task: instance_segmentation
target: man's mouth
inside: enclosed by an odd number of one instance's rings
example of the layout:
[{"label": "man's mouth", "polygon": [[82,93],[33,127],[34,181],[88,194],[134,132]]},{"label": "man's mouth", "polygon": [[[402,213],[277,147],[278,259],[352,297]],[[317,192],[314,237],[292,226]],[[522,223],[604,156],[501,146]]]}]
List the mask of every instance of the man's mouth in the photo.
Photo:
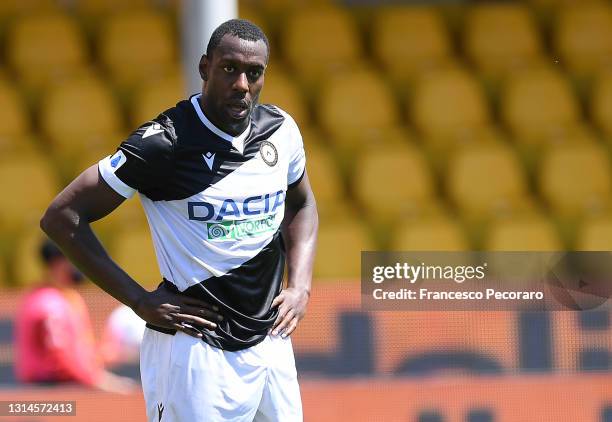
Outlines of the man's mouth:
[{"label": "man's mouth", "polygon": [[245,101],[239,101],[235,102],[228,103],[227,109],[232,117],[238,119],[243,119],[248,115],[249,111],[249,104]]}]

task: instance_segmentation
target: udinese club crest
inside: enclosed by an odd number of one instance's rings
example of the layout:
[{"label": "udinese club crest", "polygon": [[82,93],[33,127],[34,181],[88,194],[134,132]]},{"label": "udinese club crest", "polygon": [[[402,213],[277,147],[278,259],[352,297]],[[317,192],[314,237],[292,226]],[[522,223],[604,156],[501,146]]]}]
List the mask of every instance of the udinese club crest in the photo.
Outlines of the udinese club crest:
[{"label": "udinese club crest", "polygon": [[271,142],[267,141],[262,141],[260,148],[260,154],[262,158],[267,165],[272,166],[276,165],[278,159],[278,155],[277,151],[275,147]]}]

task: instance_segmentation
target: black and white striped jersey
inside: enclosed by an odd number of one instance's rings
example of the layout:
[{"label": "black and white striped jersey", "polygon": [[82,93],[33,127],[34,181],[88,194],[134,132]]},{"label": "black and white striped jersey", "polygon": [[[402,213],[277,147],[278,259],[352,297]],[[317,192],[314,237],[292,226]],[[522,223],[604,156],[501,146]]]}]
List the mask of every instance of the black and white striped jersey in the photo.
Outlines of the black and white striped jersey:
[{"label": "black and white striped jersey", "polygon": [[278,312],[270,309],[272,300],[281,291],[285,260],[284,246],[280,230],[287,190],[301,181],[305,167],[305,156],[301,135],[295,122],[287,113],[272,105],[255,105],[249,127],[239,136],[231,136],[213,125],[201,110],[199,93],[176,105],[140,127],[121,144],[116,153],[101,160],[98,165],[100,175],[117,192],[127,198],[138,192],[148,221],[161,274],[167,287],[204,300],[220,307],[225,319],[214,332],[203,331],[205,341],[214,346],[229,350],[237,350],[251,346],[264,339]]}]

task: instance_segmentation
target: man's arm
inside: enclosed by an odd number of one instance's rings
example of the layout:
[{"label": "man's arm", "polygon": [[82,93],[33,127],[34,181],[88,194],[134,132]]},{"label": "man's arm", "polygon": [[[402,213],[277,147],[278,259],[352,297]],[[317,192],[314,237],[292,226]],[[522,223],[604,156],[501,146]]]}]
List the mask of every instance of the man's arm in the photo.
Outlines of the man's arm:
[{"label": "man's arm", "polygon": [[201,337],[200,332],[182,324],[198,325],[213,330],[217,326],[212,321],[221,319],[207,303],[160,288],[152,292],[147,291],[135,281],[111,259],[91,229],[89,224],[107,215],[119,206],[125,198],[113,190],[99,175],[98,166],[94,165],[87,169],[57,196],[47,210],[40,223],[42,229],[63,251],[66,255],[87,277],[112,296],[133,309],[143,320],[161,327],[177,329],[194,336]]},{"label": "man's arm", "polygon": [[318,226],[318,217],[315,199],[306,172],[298,185],[291,188],[287,191],[286,208],[282,229],[287,249],[288,277],[287,287],[274,300],[272,306],[279,306],[279,314],[272,329],[272,334],[277,335],[281,332],[283,337],[289,336],[295,329],[305,313],[310,294],[313,264],[315,255]]}]

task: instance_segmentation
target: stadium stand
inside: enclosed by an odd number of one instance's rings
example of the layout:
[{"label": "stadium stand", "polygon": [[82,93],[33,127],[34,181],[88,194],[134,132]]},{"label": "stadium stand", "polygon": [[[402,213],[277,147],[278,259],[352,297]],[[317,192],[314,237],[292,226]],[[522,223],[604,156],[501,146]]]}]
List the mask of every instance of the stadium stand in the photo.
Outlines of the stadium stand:
[{"label": "stadium stand", "polygon": [[110,75],[112,81],[120,88],[128,90],[138,83],[146,80],[158,79],[169,74],[175,67],[177,45],[169,22],[163,13],[147,9],[141,10],[129,10],[113,15],[103,22],[102,27],[98,33],[98,44],[100,60]]},{"label": "stadium stand", "polygon": [[[358,29],[345,9],[328,6],[319,6],[297,11],[289,16],[280,33],[281,48],[285,59],[302,85],[308,88],[313,88],[326,76],[352,68],[362,61],[363,53],[363,48],[359,38]],[[330,42],[330,34],[333,34],[333,42]],[[314,90],[306,90],[312,93]]]},{"label": "stadium stand", "polygon": [[20,237],[20,241],[16,246],[13,259],[13,280],[16,285],[23,288],[34,286],[42,281],[45,269],[40,254],[40,248],[45,238],[44,233],[35,225],[25,229],[23,233]]},{"label": "stadium stand", "polygon": [[449,165],[445,178],[445,183],[448,195],[460,212],[469,216],[487,216],[513,206],[523,201],[528,194],[526,176],[514,151],[504,144],[488,143],[469,146],[462,149],[450,160]]},{"label": "stadium stand", "polygon": [[116,235],[114,245],[114,254],[117,264],[123,268],[132,277],[148,288],[156,288],[162,279],[157,263],[150,234],[148,228],[129,227],[129,229],[124,228],[124,230]]},{"label": "stadium stand", "polygon": [[[362,70],[341,72],[336,76],[330,77],[323,87],[316,106],[319,124],[333,139],[342,138],[354,138],[365,131],[384,129],[397,124],[399,120],[399,113],[396,103],[390,91],[378,74],[370,71]],[[367,97],[367,101],[361,100]],[[358,91],[354,87],[359,87]]]},{"label": "stadium stand", "polygon": [[19,143],[17,139],[22,137],[31,132],[30,120],[26,106],[19,92],[12,86],[7,78],[0,77],[0,108],[3,113],[3,121],[0,127],[0,150],[4,152],[19,149]]},{"label": "stadium stand", "polygon": [[413,96],[409,100],[409,104],[407,118],[412,121],[423,137],[432,138],[444,138],[488,124],[490,120],[490,111],[483,92],[476,79],[465,69],[454,68],[448,69],[435,70],[424,75],[416,84]]},{"label": "stadium stand", "polygon": [[501,101],[501,114],[505,123],[514,136],[517,143],[537,146],[565,128],[578,122],[580,118],[580,111],[579,106],[568,83],[560,71],[547,67],[539,66],[514,73],[510,78],[505,86]]},{"label": "stadium stand", "polygon": [[107,150],[116,146],[123,130],[122,114],[113,94],[107,86],[105,81],[95,77],[81,77],[55,85],[41,101],[40,109],[40,126],[43,134],[50,145],[63,175],[76,173],[75,165],[79,162],[78,158],[87,151],[94,150]]},{"label": "stadium stand", "polygon": [[538,180],[540,192],[548,205],[553,212],[562,215],[576,215],[600,212],[607,207],[609,201],[611,189],[611,173],[609,160],[602,146],[597,144],[561,145],[551,150],[543,157]]},{"label": "stadium stand", "polygon": [[333,156],[325,149],[319,146],[307,147],[306,153],[308,154],[308,174],[313,190],[317,192],[317,206],[321,220],[339,220],[346,216],[356,216],[354,204],[345,200],[337,200],[340,198],[346,198],[345,190],[340,171],[334,162]]},{"label": "stadium stand", "polygon": [[444,66],[453,59],[452,47],[447,28],[439,14],[433,7],[415,7],[397,6],[395,7],[382,7],[376,12],[371,32],[370,43],[374,57],[381,65],[385,72],[396,86],[402,87],[413,80],[421,72]]},{"label": "stadium stand", "polygon": [[174,69],[169,76],[156,80],[147,81],[137,87],[134,93],[131,97],[131,101],[129,113],[130,117],[130,130],[134,130],[145,122],[157,117],[158,114],[171,107],[185,97],[186,88],[184,78],[180,69]]},{"label": "stadium stand", "polygon": [[519,3],[509,3],[489,2],[474,5],[468,13],[465,25],[465,32],[463,41],[465,53],[478,70],[487,76],[499,79],[506,75],[510,71],[529,64],[539,59],[542,51],[542,44],[536,27],[527,7]]},{"label": "stadium stand", "polygon": [[84,39],[81,35],[78,25],[69,15],[53,12],[45,13],[41,12],[24,16],[14,22],[7,35],[7,47],[6,56],[13,72],[19,76],[19,80],[30,95],[58,80],[72,76],[88,64],[89,58]]},{"label": "stadium stand", "polygon": [[590,76],[599,69],[608,66],[612,63],[612,6],[606,1],[590,1],[588,2],[578,2],[561,8],[555,27],[554,42],[556,51],[560,56],[570,72],[578,76]]},{"label": "stadium stand", "polygon": [[331,282],[340,279],[358,279],[361,267],[361,251],[375,250],[375,246],[367,232],[367,226],[363,224],[361,220],[348,218],[335,222],[328,222],[322,221],[320,228],[317,247],[317,258],[314,265],[314,277],[323,282],[327,280]]},{"label": "stadium stand", "polygon": [[506,219],[500,219],[491,224],[488,230],[487,237],[485,244],[485,249],[492,251],[556,251],[563,250],[564,246],[558,234],[554,225],[551,221],[540,215],[532,214]]},{"label": "stadium stand", "polygon": [[260,97],[260,103],[267,103],[277,105],[292,116],[300,128],[308,126],[310,122],[310,113],[306,102],[304,96],[297,85],[289,75],[287,71],[277,64],[269,64],[266,70],[265,85]]},{"label": "stadium stand", "polygon": [[440,216],[421,219],[406,222],[400,225],[394,235],[392,246],[392,250],[403,251],[462,251],[469,250],[469,242],[459,223],[455,220],[449,217],[444,217]]},{"label": "stadium stand", "polygon": [[365,214],[372,223],[380,224],[397,223],[401,220],[402,216],[410,215],[413,209],[435,199],[435,188],[433,179],[424,157],[420,150],[410,145],[401,146],[382,148],[365,151],[355,164],[352,182],[354,193]]},{"label": "stadium stand", "polygon": [[[323,219],[337,221],[340,216],[367,217],[363,233],[376,248],[393,247],[400,242],[387,233],[385,225],[402,214],[406,227],[418,227],[417,221],[430,221],[441,237],[446,219],[464,226],[442,210],[452,206],[463,216],[516,217],[545,203],[556,218],[561,214],[588,215],[606,210],[609,199],[609,156],[599,137],[612,142],[612,78],[608,68],[610,61],[610,3],[594,2],[577,5],[565,0],[533,0],[522,3],[482,3],[451,8],[403,6],[373,7],[360,12],[327,0],[315,1],[241,0],[239,12],[264,26],[272,42],[272,59],[260,101],[274,103],[288,111],[300,125],[308,153],[308,165]],[[0,107],[3,111],[0,145],[9,174],[32,174],[29,185],[41,190],[39,210],[57,190],[56,180],[67,181],[114,150],[126,134],[184,96],[184,82],[178,71],[176,39],[171,21],[179,10],[175,1],[105,1],[7,0],[0,5],[0,38],[5,47],[0,82]],[[139,201],[128,201],[109,219],[95,224],[105,241],[113,245],[128,220],[145,227],[144,215],[135,212]],[[34,221],[41,213],[20,211],[30,199],[16,200],[2,211],[4,220],[18,222],[10,233],[19,233],[23,220]],[[585,92],[575,79],[587,74],[595,81]],[[479,246],[468,223],[467,247]],[[501,223],[494,219],[480,229],[484,235]],[[490,92],[489,79],[499,80],[499,91]],[[581,100],[590,111],[582,116]],[[0,237],[18,241],[3,231]],[[9,193],[23,188],[7,186]],[[46,161],[40,168],[32,163]]]},{"label": "stadium stand", "polygon": [[608,215],[604,216],[596,217],[585,219],[579,230],[576,240],[575,249],[581,251],[608,251],[612,250],[612,217]]},{"label": "stadium stand", "polygon": [[38,225],[38,221],[46,208],[58,191],[57,178],[44,157],[36,154],[26,155],[19,154],[18,156],[4,156],[0,158],[0,190],[5,198],[11,198],[4,202],[0,210],[0,227],[3,234],[16,233],[27,225]]},{"label": "stadium stand", "polygon": [[[112,251],[117,243],[119,238],[126,229],[133,227],[137,230],[143,229],[147,227],[147,221],[139,199],[137,196],[124,201],[115,211],[105,218],[97,221],[92,225],[94,229],[100,236],[105,244],[107,244]],[[153,265],[155,264],[152,260],[150,263]]]},{"label": "stadium stand", "polygon": [[612,139],[612,73],[608,70],[601,73],[593,87],[590,102],[590,110],[593,121],[603,133],[608,140]]}]

